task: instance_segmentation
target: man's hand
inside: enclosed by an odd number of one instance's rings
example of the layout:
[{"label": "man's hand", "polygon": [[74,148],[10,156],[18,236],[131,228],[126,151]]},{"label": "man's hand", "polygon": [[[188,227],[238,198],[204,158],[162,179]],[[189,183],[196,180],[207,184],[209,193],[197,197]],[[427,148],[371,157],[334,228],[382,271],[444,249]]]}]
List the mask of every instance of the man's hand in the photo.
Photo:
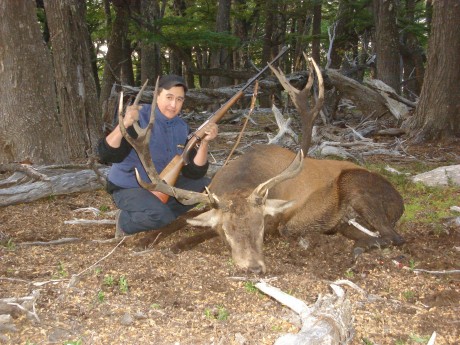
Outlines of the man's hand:
[{"label": "man's hand", "polygon": [[218,127],[216,123],[209,123],[204,127],[205,135],[202,140],[208,142],[216,138],[216,137],[218,133]]},{"label": "man's hand", "polygon": [[123,119],[123,123],[126,129],[127,128],[131,126],[132,126],[135,121],[138,121],[139,117],[139,111],[142,107],[142,105],[137,105],[139,106],[130,105],[132,106],[127,106],[124,118]]}]

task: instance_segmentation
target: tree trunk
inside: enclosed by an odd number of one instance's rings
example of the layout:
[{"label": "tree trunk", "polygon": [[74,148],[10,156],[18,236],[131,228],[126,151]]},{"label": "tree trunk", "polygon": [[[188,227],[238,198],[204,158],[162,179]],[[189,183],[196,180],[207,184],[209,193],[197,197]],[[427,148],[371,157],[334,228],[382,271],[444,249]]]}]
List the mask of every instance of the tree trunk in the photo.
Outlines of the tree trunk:
[{"label": "tree trunk", "polygon": [[[230,27],[230,18],[231,0],[218,0],[218,9],[216,19],[216,32],[225,33],[223,32],[229,33],[231,32]],[[229,54],[227,47],[221,46],[217,48],[212,50],[211,57],[211,68],[230,69],[231,65],[230,61],[231,57]],[[211,87],[216,88],[227,85],[230,85],[234,82],[231,79],[222,77],[215,76],[210,78]]]},{"label": "tree trunk", "polygon": [[[149,78],[149,85],[154,86],[156,81],[157,77],[161,75],[161,67],[160,60],[161,58],[160,45],[157,43],[146,41],[141,42],[141,79],[142,85]],[[143,30],[150,30],[154,33],[158,33],[158,27],[155,23],[156,20],[160,19],[160,9],[158,0],[153,1],[149,0],[141,0],[141,14],[147,25],[144,25]]]},{"label": "tree trunk", "polygon": [[460,47],[460,37],[457,32],[460,25],[460,4],[457,0],[433,1],[432,31],[429,39],[428,62],[424,81],[419,102],[414,115],[407,125],[412,129],[412,133],[416,142],[440,140],[446,142],[460,138],[460,92],[458,92],[458,82],[460,78],[460,61],[459,57]]},{"label": "tree trunk", "polygon": [[85,22],[85,3],[79,0],[70,0],[63,2],[58,2],[51,0],[45,0],[45,9],[51,36],[51,43],[53,50],[53,57],[59,108],[62,120],[62,128],[67,145],[67,149],[70,153],[72,159],[87,157],[86,151],[93,148],[102,134],[102,128],[97,96],[96,85],[94,80],[90,57],[90,48],[87,44],[88,31]]},{"label": "tree trunk", "polygon": [[320,44],[321,28],[322,6],[320,1],[319,3],[314,5],[313,11],[313,15],[312,36],[313,36],[312,43],[312,57],[319,66],[321,61],[320,56]]},{"label": "tree trunk", "polygon": [[64,138],[61,127],[61,123],[57,112],[53,70],[49,51],[44,43],[37,20],[35,2],[29,1],[20,1],[0,0],[0,100],[0,163],[29,160],[36,164],[49,163],[61,163],[69,161],[69,155],[65,149]]},{"label": "tree trunk", "polygon": [[[275,14],[276,13],[278,4],[276,0],[268,0],[265,4],[265,31],[263,40],[262,57],[262,61],[261,66],[266,66],[268,62],[272,61],[273,53],[273,48],[274,46],[273,37],[275,29],[277,17]],[[260,95],[259,98],[260,106],[264,108],[271,108],[272,104],[271,100],[269,95]]]},{"label": "tree trunk", "polygon": [[394,0],[374,0],[374,9],[375,37],[377,61],[377,78],[393,88],[399,95],[400,91],[400,69],[399,38],[396,20],[396,5]]},{"label": "tree trunk", "polygon": [[[333,42],[331,43],[332,45],[330,57],[330,68],[335,69],[340,69],[342,63],[343,55],[348,37],[348,34],[346,28],[346,24],[349,20],[347,13],[349,12],[348,7],[349,6],[347,2],[343,0],[340,1],[335,23],[335,37]],[[331,27],[331,32],[333,29]]]},{"label": "tree trunk", "polygon": [[[403,61],[403,73],[404,81],[403,88],[404,96],[409,99],[414,100],[419,96],[422,87],[424,74],[425,70],[423,58],[423,49],[419,43],[416,35],[412,30],[408,30],[402,34],[403,45],[401,50],[401,54]],[[408,22],[415,23],[415,10],[416,0],[406,0],[406,19]]]},{"label": "tree trunk", "polygon": [[105,62],[102,81],[100,100],[99,100],[103,110],[105,107],[105,103],[110,96],[111,90],[115,82],[120,82],[121,65],[123,57],[123,38],[128,27],[129,11],[128,3],[122,0],[111,1],[114,6],[116,15],[111,30],[111,35],[109,40],[107,53],[105,58]]}]

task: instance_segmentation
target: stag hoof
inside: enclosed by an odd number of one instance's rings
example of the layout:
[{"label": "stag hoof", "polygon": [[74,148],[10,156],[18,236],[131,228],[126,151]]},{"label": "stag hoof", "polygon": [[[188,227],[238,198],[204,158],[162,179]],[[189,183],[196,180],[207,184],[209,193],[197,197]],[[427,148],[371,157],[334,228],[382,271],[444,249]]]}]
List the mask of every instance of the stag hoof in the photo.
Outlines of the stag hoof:
[{"label": "stag hoof", "polygon": [[361,247],[357,247],[353,248],[353,261],[356,262],[359,256],[365,252],[365,249]]}]

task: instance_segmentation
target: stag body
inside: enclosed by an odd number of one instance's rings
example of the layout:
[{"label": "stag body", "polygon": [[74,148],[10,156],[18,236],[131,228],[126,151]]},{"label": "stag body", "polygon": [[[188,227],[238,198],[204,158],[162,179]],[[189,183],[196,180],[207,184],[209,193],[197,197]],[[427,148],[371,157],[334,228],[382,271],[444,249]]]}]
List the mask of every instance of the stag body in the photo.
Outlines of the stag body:
[{"label": "stag body", "polygon": [[[234,262],[240,267],[258,273],[265,271],[263,252],[263,233],[278,230],[284,235],[296,237],[311,231],[318,231],[329,234],[338,232],[355,241],[355,255],[373,246],[380,246],[404,243],[402,238],[393,228],[403,212],[403,202],[400,195],[387,180],[352,163],[344,161],[304,159],[300,171],[295,177],[282,181],[268,189],[257,190],[261,184],[279,174],[289,165],[296,154],[286,149],[272,145],[258,145],[220,170],[213,179],[210,190],[218,201],[211,210],[189,221],[192,225],[205,226],[212,226],[230,246]],[[379,235],[379,237],[372,237],[358,230],[347,222],[352,219]]]}]

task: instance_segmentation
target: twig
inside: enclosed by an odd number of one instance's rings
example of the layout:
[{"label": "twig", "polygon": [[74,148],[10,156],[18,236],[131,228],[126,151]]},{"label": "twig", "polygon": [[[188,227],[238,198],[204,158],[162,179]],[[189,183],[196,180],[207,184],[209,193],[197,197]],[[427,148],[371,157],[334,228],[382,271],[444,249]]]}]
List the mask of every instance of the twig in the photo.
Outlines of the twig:
[{"label": "twig", "polygon": [[447,274],[460,274],[460,270],[449,270],[433,271],[422,269],[413,269],[414,272],[420,272],[432,274],[440,274],[438,275]]},{"label": "twig", "polygon": [[81,239],[79,238],[61,238],[63,239],[54,240],[46,242],[47,241],[43,241],[25,242],[18,244],[21,246],[38,245],[36,246],[56,245],[65,244],[69,243],[73,243],[81,241]]},{"label": "twig", "polygon": [[74,275],[72,275],[72,277],[69,282],[68,287],[69,287],[73,286],[76,282],[76,279],[80,276],[85,272],[89,270],[96,265],[105,259],[109,256],[122,244],[126,237],[123,237],[119,243],[106,255],[92,265],[88,267],[79,273]]}]

